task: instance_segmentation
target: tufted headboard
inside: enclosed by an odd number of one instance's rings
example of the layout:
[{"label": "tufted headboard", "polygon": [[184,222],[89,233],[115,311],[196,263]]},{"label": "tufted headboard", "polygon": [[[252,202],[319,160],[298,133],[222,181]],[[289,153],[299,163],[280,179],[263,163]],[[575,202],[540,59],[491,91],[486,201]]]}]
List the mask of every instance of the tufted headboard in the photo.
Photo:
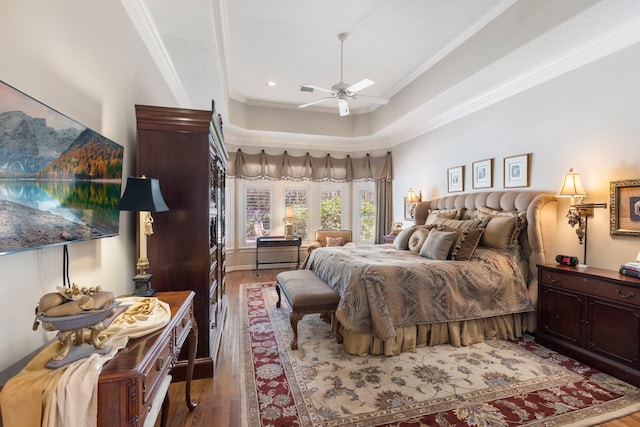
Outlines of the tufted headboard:
[{"label": "tufted headboard", "polygon": [[486,207],[496,210],[515,212],[526,211],[527,224],[526,233],[522,232],[519,238],[522,249],[523,258],[528,261],[529,276],[528,280],[530,297],[535,306],[537,302],[537,264],[553,263],[555,259],[555,250],[554,252],[557,217],[557,200],[555,196],[548,193],[529,191],[497,191],[493,192],[481,192],[446,196],[427,201],[420,202],[416,207],[414,216],[415,224],[420,225],[425,223],[430,210],[441,209],[465,208],[462,219],[473,217],[476,209],[480,207]]}]

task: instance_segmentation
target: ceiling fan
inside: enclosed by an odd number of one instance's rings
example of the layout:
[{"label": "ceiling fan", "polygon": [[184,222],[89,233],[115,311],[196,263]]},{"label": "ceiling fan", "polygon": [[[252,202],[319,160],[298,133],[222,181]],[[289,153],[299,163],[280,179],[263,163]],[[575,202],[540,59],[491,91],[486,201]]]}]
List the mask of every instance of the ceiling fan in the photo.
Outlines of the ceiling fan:
[{"label": "ceiling fan", "polygon": [[358,94],[356,93],[376,83],[369,79],[363,79],[353,84],[349,85],[343,81],[343,46],[348,34],[347,32],[338,34],[338,38],[341,43],[341,59],[340,82],[333,85],[330,89],[314,85],[306,84],[302,85],[300,90],[304,92],[309,92],[318,91],[331,94],[329,96],[304,104],[297,106],[300,108],[304,108],[331,100],[337,99],[340,116],[344,116],[349,115],[348,99],[360,99],[369,102],[381,105],[386,105],[389,99],[365,95]]}]

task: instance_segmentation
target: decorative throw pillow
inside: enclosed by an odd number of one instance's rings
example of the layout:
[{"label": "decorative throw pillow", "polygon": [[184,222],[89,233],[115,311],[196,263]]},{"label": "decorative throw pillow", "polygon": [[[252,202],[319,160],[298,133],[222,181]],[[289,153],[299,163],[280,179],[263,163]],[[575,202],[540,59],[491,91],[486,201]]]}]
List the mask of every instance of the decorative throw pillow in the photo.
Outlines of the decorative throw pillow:
[{"label": "decorative throw pillow", "polygon": [[485,228],[461,229],[452,228],[445,226],[438,226],[438,230],[452,232],[450,231],[456,232],[456,239],[449,252],[448,259],[461,261],[465,261],[471,258],[477,247]]},{"label": "decorative throw pillow", "polygon": [[429,233],[419,253],[421,256],[435,260],[446,260],[450,250],[456,238],[456,232],[449,232],[432,229]]},{"label": "decorative throw pillow", "polygon": [[392,245],[393,249],[404,250],[409,250],[408,243],[410,238],[415,231],[419,227],[415,225],[403,230],[397,235]]},{"label": "decorative throw pillow", "polygon": [[440,218],[445,219],[457,219],[461,218],[462,214],[462,209],[439,209],[435,210],[431,210],[428,215],[427,220],[426,218],[425,225],[434,224],[436,220]]},{"label": "decorative throw pillow", "polygon": [[441,225],[446,226],[453,228],[465,229],[478,228],[483,227],[487,221],[477,218],[465,220],[440,218],[435,219],[435,224],[439,226]]},{"label": "decorative throw pillow", "polygon": [[326,237],[326,247],[344,246],[345,242],[343,237],[331,238],[333,237]]},{"label": "decorative throw pillow", "polygon": [[408,244],[408,249],[416,253],[419,253],[430,231],[431,227],[422,226],[417,228],[410,238]]},{"label": "decorative throw pillow", "polygon": [[489,220],[485,227],[485,231],[481,238],[480,245],[501,251],[512,253],[516,258],[520,258],[520,247],[518,239],[521,232],[526,226],[526,211],[514,212],[498,211],[483,207],[479,207],[477,213],[478,219],[489,218]]}]

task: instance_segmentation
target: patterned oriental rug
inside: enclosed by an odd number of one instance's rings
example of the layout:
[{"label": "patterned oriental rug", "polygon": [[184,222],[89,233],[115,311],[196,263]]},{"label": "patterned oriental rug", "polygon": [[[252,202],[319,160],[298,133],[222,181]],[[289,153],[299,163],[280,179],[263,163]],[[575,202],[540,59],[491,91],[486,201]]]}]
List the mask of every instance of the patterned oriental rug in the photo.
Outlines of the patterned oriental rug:
[{"label": "patterned oriental rug", "polygon": [[514,342],[495,340],[460,348],[445,345],[423,348],[394,357],[377,356],[361,357],[348,354],[336,343],[329,324],[317,315],[307,315],[299,324],[299,350],[290,350],[292,334],[286,303],[276,309],[277,296],[273,284],[242,284],[240,290],[243,423],[247,427],[266,426],[386,426],[403,427],[426,426],[550,426],[566,425],[589,426],[640,411],[640,389],[537,345],[530,336]]}]

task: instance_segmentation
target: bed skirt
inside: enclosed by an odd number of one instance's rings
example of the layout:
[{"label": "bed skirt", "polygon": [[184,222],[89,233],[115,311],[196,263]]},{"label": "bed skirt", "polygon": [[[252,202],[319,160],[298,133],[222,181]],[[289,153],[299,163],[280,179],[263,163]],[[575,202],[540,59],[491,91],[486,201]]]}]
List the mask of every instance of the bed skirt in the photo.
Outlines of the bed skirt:
[{"label": "bed skirt", "polygon": [[486,339],[498,339],[513,340],[523,335],[526,331],[530,313],[518,313],[481,319],[409,326],[396,328],[396,337],[389,340],[381,340],[367,334],[353,332],[346,329],[332,316],[332,327],[334,331],[339,333],[342,338],[344,347],[348,353],[359,356],[372,355],[379,355],[394,356],[404,352],[410,352],[419,347],[431,346],[448,343],[456,347],[482,342]]}]

